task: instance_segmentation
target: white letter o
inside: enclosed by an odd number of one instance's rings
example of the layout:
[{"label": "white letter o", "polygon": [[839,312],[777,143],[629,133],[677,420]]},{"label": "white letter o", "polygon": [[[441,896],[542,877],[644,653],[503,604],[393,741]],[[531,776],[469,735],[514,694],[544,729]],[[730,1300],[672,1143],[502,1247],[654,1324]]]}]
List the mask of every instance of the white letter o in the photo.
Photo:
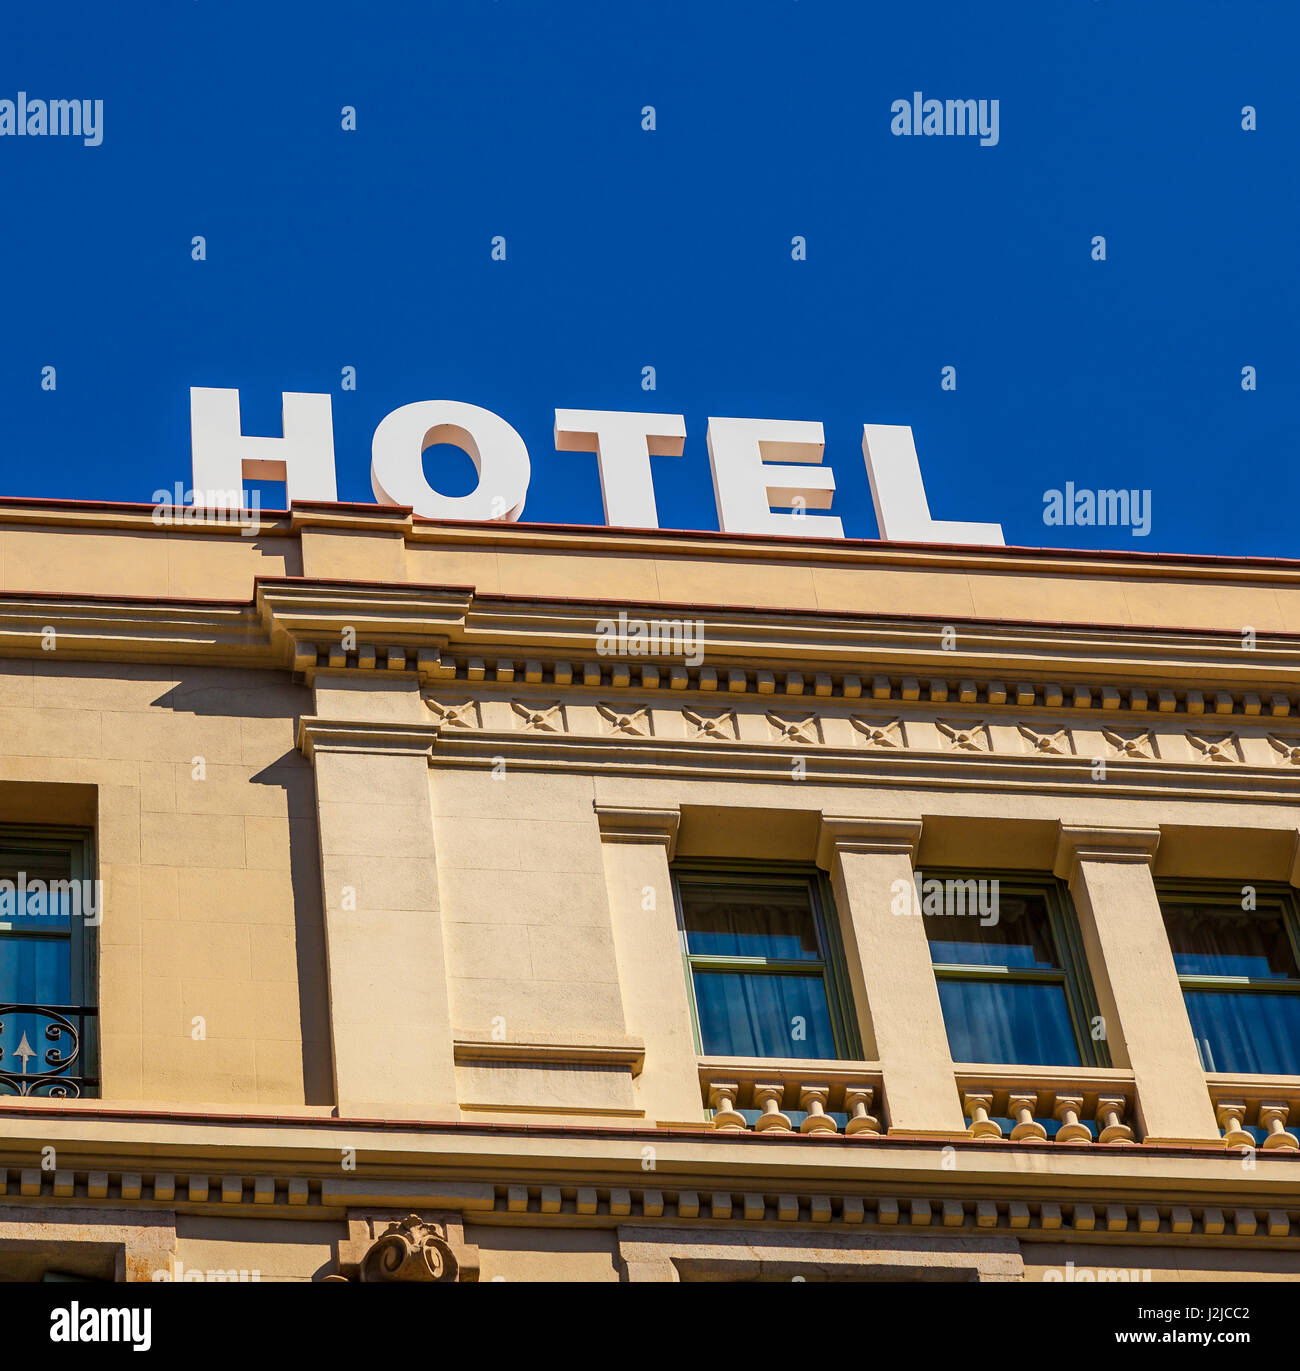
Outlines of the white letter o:
[{"label": "white letter o", "polygon": [[[410,506],[416,515],[429,518],[470,521],[515,521],[521,516],[530,477],[530,460],[524,440],[503,418],[483,408],[454,400],[414,402],[392,411],[380,423],[373,436],[371,480],[373,492],[380,503]],[[444,496],[433,489],[425,478],[420,458],[427,447],[446,442],[461,447],[472,459],[480,477],[472,493],[458,497]]]}]

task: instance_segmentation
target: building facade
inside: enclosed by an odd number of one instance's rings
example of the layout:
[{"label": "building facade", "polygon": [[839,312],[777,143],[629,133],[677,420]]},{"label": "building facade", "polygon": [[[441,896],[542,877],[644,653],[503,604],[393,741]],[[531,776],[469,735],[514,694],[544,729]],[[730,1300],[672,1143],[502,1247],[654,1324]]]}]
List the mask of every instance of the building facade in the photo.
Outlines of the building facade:
[{"label": "building facade", "polygon": [[6,500],[0,516],[0,1278],[347,1280],[1241,1279],[1300,1275],[1300,563],[423,522],[385,506],[299,505],[249,535],[236,524],[156,524],[149,508]]}]

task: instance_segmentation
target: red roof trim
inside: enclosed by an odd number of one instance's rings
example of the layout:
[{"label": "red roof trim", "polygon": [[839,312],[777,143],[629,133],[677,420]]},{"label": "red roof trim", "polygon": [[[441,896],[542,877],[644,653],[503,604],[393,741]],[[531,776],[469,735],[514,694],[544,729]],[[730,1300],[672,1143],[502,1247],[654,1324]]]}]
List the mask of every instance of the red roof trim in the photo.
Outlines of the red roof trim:
[{"label": "red roof trim", "polygon": [[[501,521],[436,520],[412,514],[412,523],[421,527],[472,528],[483,530],[513,528],[590,536],[634,536],[652,538],[693,538],[709,541],[735,541],[756,545],[856,550],[895,549],[917,552],[948,552],[1015,557],[1078,558],[1086,560],[1116,559],[1146,564],[1243,565],[1255,568],[1300,568],[1300,557],[1293,558],[1178,552],[1145,552],[1128,549],[1094,549],[1039,547],[1017,545],[997,546],[853,538],[829,539],[731,533],[712,530],[672,529],[643,529],[601,525],[524,521],[506,525]],[[30,506],[53,509],[135,512],[153,510],[154,504],[41,497],[0,496],[0,509]],[[410,507],[351,502],[296,501],[289,510],[260,509],[263,518],[287,519],[294,509],[327,511],[387,513],[393,517],[406,517]]]}]

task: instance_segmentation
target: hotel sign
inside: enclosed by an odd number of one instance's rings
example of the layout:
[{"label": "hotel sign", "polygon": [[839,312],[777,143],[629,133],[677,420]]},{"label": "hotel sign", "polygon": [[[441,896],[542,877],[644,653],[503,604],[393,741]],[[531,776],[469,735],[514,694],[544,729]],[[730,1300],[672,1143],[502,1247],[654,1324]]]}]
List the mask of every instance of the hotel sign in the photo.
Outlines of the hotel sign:
[{"label": "hotel sign", "polygon": [[[520,434],[501,416],[478,406],[454,400],[429,400],[403,405],[383,418],[372,437],[371,485],[378,503],[411,507],[416,515],[440,520],[515,521],[522,517],[531,474],[531,456]],[[834,471],[824,461],[824,428],[819,421],[710,417],[705,435],[720,529],[729,533],[844,538],[841,519],[829,512],[835,488]],[[337,501],[331,398],[329,394],[283,393],[281,438],[243,435],[237,389],[191,388],[192,502],[198,508],[239,508],[245,479],[284,481],[289,501]],[[685,417],[676,414],[556,409],[554,442],[558,451],[593,453],[599,473],[606,525],[631,528],[659,528],[650,457],[683,455],[686,432]],[[888,540],[1004,545],[1000,524],[934,520],[930,514],[910,427],[864,424],[862,450],[881,537]],[[479,476],[475,490],[461,497],[442,494],[429,483],[422,465],[423,451],[436,444],[457,445],[471,457]]]}]

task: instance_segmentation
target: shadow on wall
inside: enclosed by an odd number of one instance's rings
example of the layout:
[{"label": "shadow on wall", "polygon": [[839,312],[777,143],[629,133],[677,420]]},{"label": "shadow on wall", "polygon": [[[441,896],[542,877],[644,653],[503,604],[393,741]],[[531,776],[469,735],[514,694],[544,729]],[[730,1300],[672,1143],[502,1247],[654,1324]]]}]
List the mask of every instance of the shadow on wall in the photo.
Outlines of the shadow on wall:
[{"label": "shadow on wall", "polygon": [[[284,793],[289,835],[288,864],[293,903],[296,964],[301,1037],[304,1102],[309,1105],[335,1104],[314,771],[311,764],[294,745],[248,776],[251,785],[279,787]],[[198,666],[192,679],[180,682],[151,702],[154,707],[180,714],[241,720],[243,757],[264,751],[269,755],[288,738],[296,738],[300,717],[311,710],[310,691],[268,671],[265,682],[250,682],[250,672]]]}]

